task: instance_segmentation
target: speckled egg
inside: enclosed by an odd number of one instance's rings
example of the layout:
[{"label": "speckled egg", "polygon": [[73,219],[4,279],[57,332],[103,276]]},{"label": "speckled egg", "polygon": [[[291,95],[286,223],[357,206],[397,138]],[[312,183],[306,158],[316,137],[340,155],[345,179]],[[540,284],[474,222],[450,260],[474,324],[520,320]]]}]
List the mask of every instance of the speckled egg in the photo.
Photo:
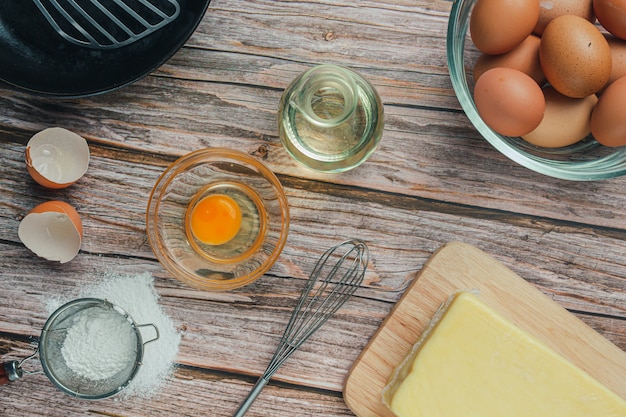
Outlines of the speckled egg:
[{"label": "speckled egg", "polygon": [[599,91],[607,82],[611,73],[612,62],[611,53],[608,42],[597,27],[582,17],[570,15],[565,15],[556,18],[549,23],[545,30],[541,39],[540,52],[540,63],[548,82],[559,92],[569,97],[580,98],[586,97]]}]

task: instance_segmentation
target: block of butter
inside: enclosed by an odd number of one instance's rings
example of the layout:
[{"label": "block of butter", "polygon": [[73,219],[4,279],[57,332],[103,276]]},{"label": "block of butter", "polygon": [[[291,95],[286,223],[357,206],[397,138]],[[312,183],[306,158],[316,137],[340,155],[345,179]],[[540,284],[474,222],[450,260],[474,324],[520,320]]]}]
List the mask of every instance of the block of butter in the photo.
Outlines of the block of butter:
[{"label": "block of butter", "polygon": [[626,401],[541,342],[495,312],[470,292],[459,292],[452,296],[433,319],[432,323],[405,359],[394,371],[383,391],[383,402],[397,417],[626,417]]}]

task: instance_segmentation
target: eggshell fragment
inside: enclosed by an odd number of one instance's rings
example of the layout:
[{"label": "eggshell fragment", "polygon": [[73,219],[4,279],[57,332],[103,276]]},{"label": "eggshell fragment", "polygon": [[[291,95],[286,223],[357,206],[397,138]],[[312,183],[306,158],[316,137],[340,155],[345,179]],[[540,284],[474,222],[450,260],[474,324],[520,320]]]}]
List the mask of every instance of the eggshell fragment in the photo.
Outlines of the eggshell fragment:
[{"label": "eggshell fragment", "polygon": [[55,127],[46,129],[34,135],[27,144],[25,157],[28,172],[37,183],[47,188],[57,189],[68,187],[80,179],[87,171],[90,155],[89,148],[86,140],[77,134],[62,128]]},{"label": "eggshell fragment", "polygon": [[550,148],[562,147],[571,145],[585,138],[590,132],[590,118],[593,109],[598,100],[597,96],[593,95],[583,98],[573,98],[565,96],[561,94],[551,87],[547,87],[543,89],[546,105],[544,116],[538,127],[531,132],[521,137],[527,141],[538,146]]},{"label": "eggshell fragment", "polygon": [[83,231],[80,217],[76,210],[69,204],[61,201],[49,201],[41,204],[32,209],[21,221],[18,228],[18,235],[23,244],[36,255],[45,259],[65,263],[73,259],[80,249]]},{"label": "eggshell fragment", "polygon": [[603,145],[611,147],[626,146],[626,76],[620,78],[609,85],[600,97],[593,111],[591,118],[591,132],[596,140]]}]

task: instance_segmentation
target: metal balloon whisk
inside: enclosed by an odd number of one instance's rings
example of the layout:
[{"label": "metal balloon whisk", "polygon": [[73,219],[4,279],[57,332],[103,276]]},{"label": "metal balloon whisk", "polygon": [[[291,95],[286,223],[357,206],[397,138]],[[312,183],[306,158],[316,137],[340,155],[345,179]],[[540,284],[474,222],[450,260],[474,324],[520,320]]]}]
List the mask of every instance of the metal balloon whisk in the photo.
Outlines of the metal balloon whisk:
[{"label": "metal balloon whisk", "polygon": [[320,258],[316,264],[294,310],[276,351],[270,363],[234,416],[239,417],[243,416],[272,376],[289,357],[349,299],[363,281],[369,258],[369,251],[365,243],[359,240],[354,239],[346,241],[327,250]]}]

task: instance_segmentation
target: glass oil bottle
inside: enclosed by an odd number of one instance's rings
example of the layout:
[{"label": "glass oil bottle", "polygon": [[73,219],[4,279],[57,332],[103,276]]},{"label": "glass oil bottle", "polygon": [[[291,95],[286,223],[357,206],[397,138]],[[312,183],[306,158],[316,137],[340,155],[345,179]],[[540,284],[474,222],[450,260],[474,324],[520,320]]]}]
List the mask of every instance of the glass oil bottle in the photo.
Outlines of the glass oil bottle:
[{"label": "glass oil bottle", "polygon": [[363,163],[376,149],[381,139],[384,125],[384,111],[380,97],[372,85],[357,73],[347,68],[334,65],[324,64],[312,68],[297,77],[284,92],[281,98],[278,115],[279,133],[282,144],[291,156],[297,161],[314,170],[325,172],[342,172],[353,168]]}]

